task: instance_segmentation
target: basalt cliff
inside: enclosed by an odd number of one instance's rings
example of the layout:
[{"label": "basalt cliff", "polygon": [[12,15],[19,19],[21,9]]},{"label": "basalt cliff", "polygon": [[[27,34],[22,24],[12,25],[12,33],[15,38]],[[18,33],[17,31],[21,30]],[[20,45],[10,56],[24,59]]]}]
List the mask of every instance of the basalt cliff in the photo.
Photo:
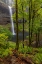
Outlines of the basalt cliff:
[{"label": "basalt cliff", "polygon": [[0,25],[2,25],[6,24],[10,22],[10,19],[9,8],[6,4],[0,1]]}]

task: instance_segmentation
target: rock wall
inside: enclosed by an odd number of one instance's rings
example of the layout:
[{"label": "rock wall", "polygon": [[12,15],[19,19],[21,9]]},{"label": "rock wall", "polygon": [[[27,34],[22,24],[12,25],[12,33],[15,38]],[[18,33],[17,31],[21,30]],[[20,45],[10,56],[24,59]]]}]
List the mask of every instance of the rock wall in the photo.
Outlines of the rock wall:
[{"label": "rock wall", "polygon": [[6,24],[10,22],[10,18],[9,9],[7,5],[0,1],[0,25]]}]

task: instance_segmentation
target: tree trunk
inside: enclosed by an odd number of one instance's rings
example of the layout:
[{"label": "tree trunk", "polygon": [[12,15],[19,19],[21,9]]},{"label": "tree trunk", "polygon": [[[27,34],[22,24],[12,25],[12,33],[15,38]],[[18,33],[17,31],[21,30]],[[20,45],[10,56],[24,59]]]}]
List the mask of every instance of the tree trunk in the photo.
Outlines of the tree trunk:
[{"label": "tree trunk", "polygon": [[31,28],[31,42],[32,44],[32,40],[33,30],[33,13],[32,4],[32,0],[31,1],[31,13],[32,11],[31,18],[31,23],[32,21]]},{"label": "tree trunk", "polygon": [[38,47],[38,33],[36,33],[36,47]]},{"label": "tree trunk", "polygon": [[23,19],[23,49],[24,47],[24,17]]},{"label": "tree trunk", "polygon": [[40,46],[40,30],[38,30],[38,46]]},{"label": "tree trunk", "polygon": [[18,7],[17,0],[16,1],[16,30],[17,36],[16,40],[17,38],[16,45],[16,46],[17,51],[19,47],[18,36]]},{"label": "tree trunk", "polygon": [[24,47],[24,12],[23,5],[22,5],[23,17],[23,49]]},{"label": "tree trunk", "polygon": [[40,39],[39,36],[40,38],[40,33],[38,29],[38,33],[36,33],[36,47],[40,46]]},{"label": "tree trunk", "polygon": [[31,46],[31,30],[30,26],[31,24],[30,25],[31,21],[31,1],[29,1],[29,46]]},{"label": "tree trunk", "polygon": [[[32,43],[33,31],[34,28],[33,27],[35,15],[35,10],[34,11],[33,7],[32,3],[33,5],[32,0],[31,1],[31,10],[32,14],[31,17],[32,21],[31,30],[31,43]],[[35,9],[35,4],[34,3],[34,7]]]}]

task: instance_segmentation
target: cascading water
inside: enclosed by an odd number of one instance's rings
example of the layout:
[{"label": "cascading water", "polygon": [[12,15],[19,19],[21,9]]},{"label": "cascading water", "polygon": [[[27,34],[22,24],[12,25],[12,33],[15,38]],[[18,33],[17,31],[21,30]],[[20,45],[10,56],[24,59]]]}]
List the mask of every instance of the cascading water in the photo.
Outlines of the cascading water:
[{"label": "cascading water", "polygon": [[11,6],[9,6],[10,18],[11,20],[12,32],[13,35],[16,35],[14,29],[14,24],[12,16],[12,10]]},{"label": "cascading water", "polygon": [[14,24],[12,16],[12,7],[11,7],[13,3],[13,0],[2,0],[7,6],[8,4],[10,14],[11,24],[12,29],[11,27],[12,31],[12,34],[15,35],[14,26]]}]

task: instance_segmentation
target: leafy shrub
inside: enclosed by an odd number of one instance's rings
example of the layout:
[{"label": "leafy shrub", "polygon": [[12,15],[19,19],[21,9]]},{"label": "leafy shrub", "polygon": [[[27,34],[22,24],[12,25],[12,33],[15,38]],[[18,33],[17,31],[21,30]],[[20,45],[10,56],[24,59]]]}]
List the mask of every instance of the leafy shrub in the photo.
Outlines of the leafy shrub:
[{"label": "leafy shrub", "polygon": [[24,49],[22,44],[21,43],[19,46],[19,51],[18,49],[19,52],[24,54],[28,53],[32,53],[32,49],[33,51],[32,47],[31,47],[24,46]]},{"label": "leafy shrub", "polygon": [[14,42],[9,42],[9,47],[13,49],[15,49],[16,45],[16,43]]},{"label": "leafy shrub", "polygon": [[3,34],[0,34],[0,57],[5,57],[11,54],[12,54],[12,47],[9,46],[8,37],[8,35],[7,37],[5,33],[1,33]]},{"label": "leafy shrub", "polygon": [[5,57],[12,54],[12,48],[8,48],[4,49],[5,48],[0,48],[0,57]]},{"label": "leafy shrub", "polygon": [[42,54],[41,53],[37,53],[34,57],[33,59],[35,63],[36,64],[40,64],[42,61]]},{"label": "leafy shrub", "polygon": [[6,37],[7,35],[10,40],[12,34],[11,33],[9,30],[10,29],[7,29],[4,27],[0,25],[0,34],[5,33]]},{"label": "leafy shrub", "polygon": [[37,49],[39,50],[39,53],[42,53],[42,48]]},{"label": "leafy shrub", "polygon": [[0,35],[0,47],[1,47],[5,48],[7,45],[8,36],[5,35],[5,33],[1,34]]}]

